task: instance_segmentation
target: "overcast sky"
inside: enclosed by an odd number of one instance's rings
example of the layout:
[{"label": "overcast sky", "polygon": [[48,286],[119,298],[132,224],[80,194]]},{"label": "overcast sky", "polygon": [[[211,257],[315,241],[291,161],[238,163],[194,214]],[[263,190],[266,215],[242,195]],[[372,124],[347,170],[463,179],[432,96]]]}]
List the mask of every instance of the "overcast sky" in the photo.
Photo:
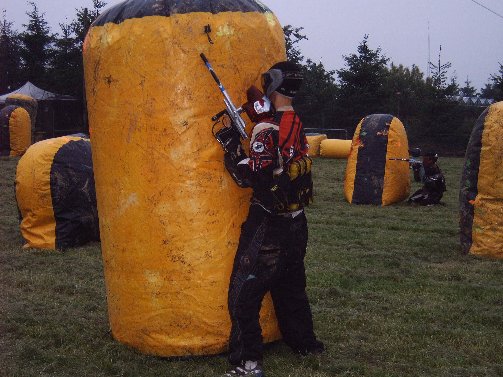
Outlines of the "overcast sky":
[{"label": "overcast sky", "polygon": [[[353,54],[365,34],[369,34],[369,44],[371,48],[381,47],[383,52],[393,63],[408,66],[415,64],[426,74],[429,55],[434,63],[438,61],[439,46],[442,45],[442,63],[451,62],[450,76],[455,75],[461,86],[468,78],[478,90],[488,81],[490,75],[498,73],[499,63],[503,63],[503,0],[316,0],[262,0],[279,18],[282,25],[290,24],[296,27],[304,27],[304,33],[310,39],[299,45],[304,56],[323,63],[327,69],[339,69],[344,66],[343,55]],[[59,32],[58,23],[73,20],[76,8],[92,6],[92,0],[34,0],[40,11],[44,12],[53,32]],[[22,24],[27,22],[28,0],[0,0],[0,8],[7,10],[7,19],[14,22],[15,28],[20,29]],[[109,7],[123,0],[105,0]],[[430,38],[430,50],[428,46],[428,34]]]}]

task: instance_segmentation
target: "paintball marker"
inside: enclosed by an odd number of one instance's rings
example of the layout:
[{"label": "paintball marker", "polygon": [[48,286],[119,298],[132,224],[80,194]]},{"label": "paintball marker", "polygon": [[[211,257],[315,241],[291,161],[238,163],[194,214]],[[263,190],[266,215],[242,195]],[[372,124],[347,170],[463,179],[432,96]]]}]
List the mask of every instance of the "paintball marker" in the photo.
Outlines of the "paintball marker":
[{"label": "paintball marker", "polygon": [[415,164],[421,164],[421,161],[417,160],[413,158],[389,158],[389,160],[399,161],[403,161],[408,162],[412,165]]},{"label": "paintball marker", "polygon": [[409,163],[411,167],[414,165],[421,164],[421,160],[416,160],[415,158],[419,157],[423,154],[422,153],[420,148],[411,148],[413,149],[409,149],[410,158],[389,158],[389,160],[402,161],[409,162]]},{"label": "paintball marker", "polygon": [[[237,108],[233,103],[228,94],[205,55],[201,52],[200,56],[218,86],[224,97],[225,109],[216,114],[211,118],[215,123],[212,131],[214,136],[226,152],[235,153],[236,142],[239,144],[239,136],[245,141],[248,137],[248,136],[245,130],[246,123],[241,117],[241,113],[244,111],[241,107]],[[214,130],[215,125],[218,124],[223,116],[226,116],[230,121],[230,125],[226,125],[216,132]]]},{"label": "paintball marker", "polygon": [[409,164],[409,168],[413,170],[414,172],[414,177],[416,181],[420,181],[420,177],[419,177],[422,165],[422,161],[412,158],[389,158],[389,160],[397,161],[401,161],[408,162]]}]

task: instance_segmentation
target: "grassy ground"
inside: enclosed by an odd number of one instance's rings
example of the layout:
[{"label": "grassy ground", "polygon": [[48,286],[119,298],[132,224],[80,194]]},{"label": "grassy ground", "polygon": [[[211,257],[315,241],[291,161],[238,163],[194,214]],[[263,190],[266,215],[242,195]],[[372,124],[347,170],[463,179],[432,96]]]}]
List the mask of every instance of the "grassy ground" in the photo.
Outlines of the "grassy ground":
[{"label": "grassy ground", "polygon": [[[503,262],[461,255],[458,243],[458,225],[457,198],[462,159],[446,158],[439,162],[446,176],[449,190],[444,197],[445,206],[421,208],[400,204],[391,207],[351,206],[344,201],[342,194],[344,160],[316,160],[316,202],[308,211],[310,238],[307,260],[308,282],[317,333],[329,348],[324,356],[297,358],[280,342],[266,348],[265,363],[268,377],[305,376],[503,376]],[[142,355],[114,341],[108,329],[105,293],[99,244],[58,253],[22,250],[13,191],[13,182],[17,160],[0,158],[0,376],[218,376],[227,366],[224,356],[181,359],[164,359]]]}]

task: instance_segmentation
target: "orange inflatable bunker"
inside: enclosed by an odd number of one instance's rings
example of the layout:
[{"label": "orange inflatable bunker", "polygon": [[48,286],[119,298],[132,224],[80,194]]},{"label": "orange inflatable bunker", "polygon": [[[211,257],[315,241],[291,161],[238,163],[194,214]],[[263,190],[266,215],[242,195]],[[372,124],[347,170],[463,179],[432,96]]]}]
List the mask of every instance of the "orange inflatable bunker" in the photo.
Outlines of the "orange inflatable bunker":
[{"label": "orange inflatable bunker", "polygon": [[[146,353],[165,356],[199,355],[220,353],[226,349],[230,328],[230,320],[227,310],[227,291],[241,226],[247,214],[251,191],[238,188],[224,168],[223,151],[211,134],[212,116],[224,108],[223,97],[200,57],[204,52],[237,106],[246,101],[246,90],[252,85],[259,87],[261,75],[275,63],[286,59],[283,30],[275,15],[259,1],[147,0],[129,0],[104,11],[91,27],[84,45],[85,76],[94,168],[110,322],[113,336],[118,340]],[[271,341],[280,338],[270,298],[266,297],[261,314],[264,341]]]}]

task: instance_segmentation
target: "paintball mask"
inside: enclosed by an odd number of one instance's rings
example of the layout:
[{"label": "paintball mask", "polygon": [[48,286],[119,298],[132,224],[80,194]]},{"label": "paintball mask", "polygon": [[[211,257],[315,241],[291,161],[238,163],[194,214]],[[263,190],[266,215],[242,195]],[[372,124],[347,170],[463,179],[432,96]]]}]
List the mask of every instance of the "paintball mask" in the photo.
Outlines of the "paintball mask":
[{"label": "paintball mask", "polygon": [[303,79],[303,74],[299,66],[294,63],[285,61],[286,62],[275,63],[267,72],[262,75],[262,87],[267,97],[269,97],[275,91],[287,97],[292,98],[296,95],[301,86]]},{"label": "paintball mask", "polygon": [[252,85],[247,91],[247,101],[242,107],[252,122],[256,123],[266,118],[271,116],[273,112],[272,105],[270,101],[259,89]]}]

